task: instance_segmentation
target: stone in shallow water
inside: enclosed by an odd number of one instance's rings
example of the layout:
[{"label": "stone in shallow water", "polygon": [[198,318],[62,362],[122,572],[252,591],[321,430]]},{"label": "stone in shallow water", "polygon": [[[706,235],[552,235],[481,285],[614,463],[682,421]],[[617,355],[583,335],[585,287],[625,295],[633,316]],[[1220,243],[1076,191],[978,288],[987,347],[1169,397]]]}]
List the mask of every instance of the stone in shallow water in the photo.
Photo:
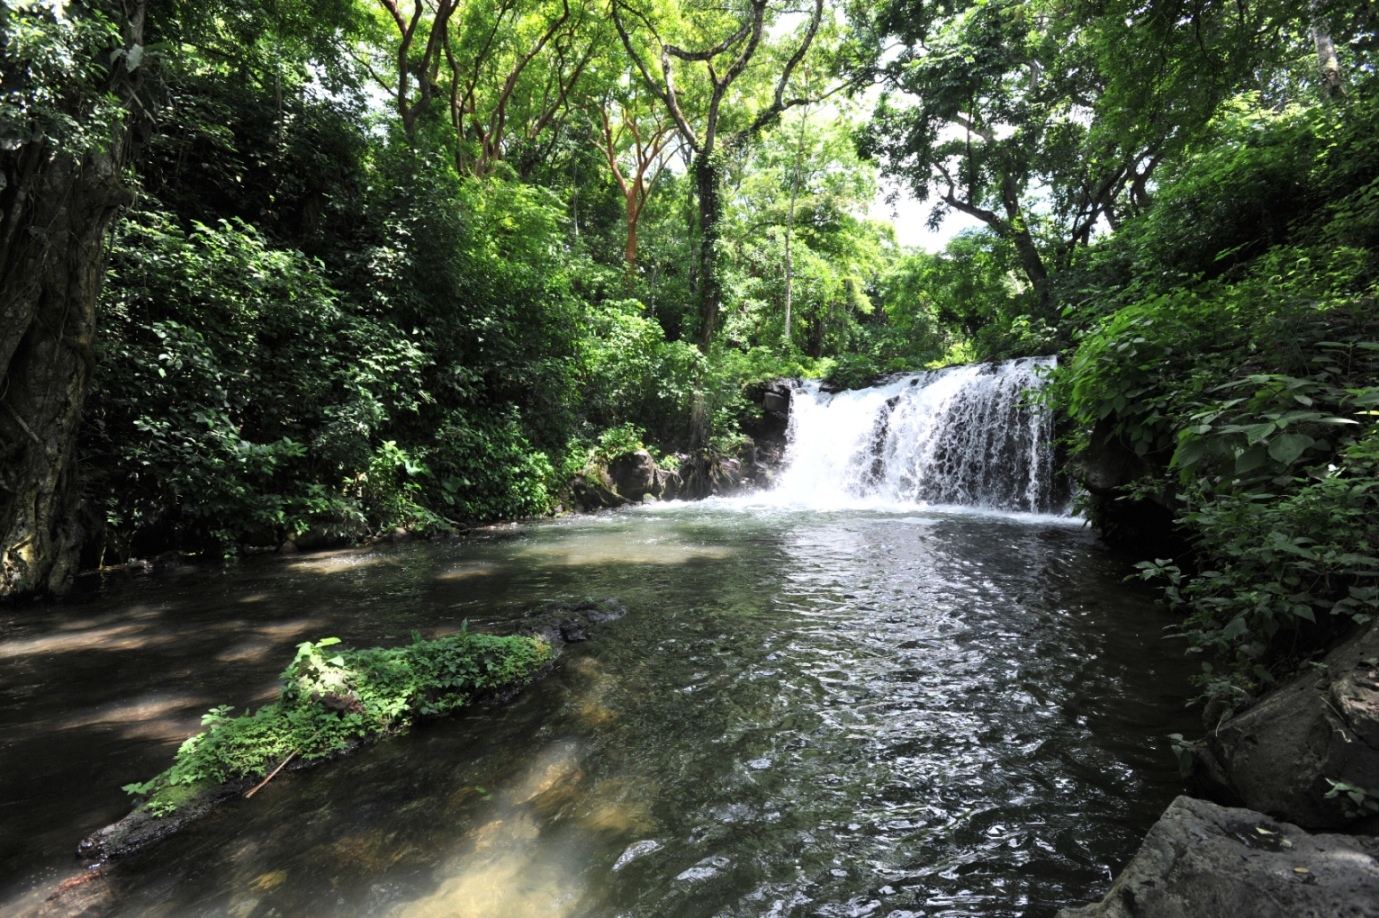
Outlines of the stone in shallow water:
[{"label": "stone in shallow water", "polygon": [[1309,918],[1379,918],[1379,837],[1312,834],[1251,810],[1224,807],[1188,797],[1177,797],[1146,837],[1141,848],[1100,903],[1059,911],[1058,918]]},{"label": "stone in shallow water", "polygon": [[730,865],[730,860],[722,856],[712,856],[702,860],[695,865],[676,876],[676,880],[694,882],[708,880],[720,875],[722,871]]},{"label": "stone in shallow water", "polygon": [[619,871],[636,859],[660,849],[662,845],[654,840],[644,840],[632,843],[619,857],[611,870]]}]

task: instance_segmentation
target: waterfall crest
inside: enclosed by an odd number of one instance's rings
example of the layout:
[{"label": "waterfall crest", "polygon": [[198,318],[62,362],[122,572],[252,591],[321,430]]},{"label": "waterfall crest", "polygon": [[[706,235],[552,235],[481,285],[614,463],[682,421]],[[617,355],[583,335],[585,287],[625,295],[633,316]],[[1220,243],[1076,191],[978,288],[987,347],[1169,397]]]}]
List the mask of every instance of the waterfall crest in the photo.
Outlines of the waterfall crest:
[{"label": "waterfall crest", "polygon": [[1055,365],[1052,357],[953,367],[903,376],[877,387],[828,394],[815,382],[801,383],[792,400],[785,468],[771,494],[782,504],[823,508],[853,505],[958,505],[1017,512],[1066,513],[1070,487],[1055,467],[1052,413],[1028,401],[1026,393],[1045,384],[1040,370]]}]

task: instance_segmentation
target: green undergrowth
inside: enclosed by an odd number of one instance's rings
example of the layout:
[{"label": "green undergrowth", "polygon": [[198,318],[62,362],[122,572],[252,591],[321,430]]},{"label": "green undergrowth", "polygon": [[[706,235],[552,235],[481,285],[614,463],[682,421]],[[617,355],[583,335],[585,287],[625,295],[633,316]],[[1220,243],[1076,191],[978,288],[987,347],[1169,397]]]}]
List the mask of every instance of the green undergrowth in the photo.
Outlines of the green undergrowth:
[{"label": "green undergrowth", "polygon": [[1276,111],[1247,96],[1235,101],[1215,124],[1219,142],[1201,147],[1164,177],[1153,209],[1100,246],[1087,261],[1090,296],[1064,312],[1077,329],[1077,349],[1059,370],[1050,391],[1069,419],[1071,452],[1130,456],[1120,496],[1089,499],[1093,518],[1113,510],[1115,500],[1152,501],[1171,509],[1189,551],[1140,563],[1140,576],[1163,587],[1166,601],[1183,616],[1173,631],[1203,663],[1197,682],[1206,699],[1224,700],[1228,711],[1297,671],[1379,615],[1379,211],[1379,159],[1372,151],[1379,99],[1372,83],[1340,105],[1292,106]]},{"label": "green undergrowth", "polygon": [[147,782],[127,785],[125,791],[146,797],[142,807],[156,816],[166,816],[204,792],[235,782],[264,777],[291,755],[308,762],[325,759],[361,742],[402,731],[419,717],[446,715],[480,698],[516,689],[528,684],[552,657],[551,645],[535,637],[471,634],[465,631],[429,642],[416,637],[411,645],[393,648],[347,649],[335,637],[300,644],[296,655],[282,675],[283,687],[278,701],[234,718],[230,706],[218,706],[203,716],[204,731],[187,739],[180,747],[170,768]]}]

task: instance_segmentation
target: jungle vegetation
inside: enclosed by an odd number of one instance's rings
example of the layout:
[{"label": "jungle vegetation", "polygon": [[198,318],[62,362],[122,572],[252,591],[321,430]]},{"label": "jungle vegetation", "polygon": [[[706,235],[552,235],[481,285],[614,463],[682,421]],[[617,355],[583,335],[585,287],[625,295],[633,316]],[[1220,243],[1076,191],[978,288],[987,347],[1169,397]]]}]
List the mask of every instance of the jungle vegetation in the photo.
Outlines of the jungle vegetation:
[{"label": "jungle vegetation", "polygon": [[[1128,3],[1123,0],[729,0],[320,0],[6,0],[0,17],[0,597],[64,591],[78,568],[170,550],[231,555],[314,528],[356,534],[549,514],[592,450],[643,444],[660,451],[740,448],[744,383],[786,374],[865,379],[877,372],[1044,352],[1062,356],[1052,392],[1075,454],[1119,449],[1138,463],[1135,483],[1092,500],[1094,517],[1122,498],[1154,500],[1173,516],[1190,551],[1147,563],[1186,611],[1184,632],[1237,686],[1265,680],[1379,606],[1376,272],[1379,267],[1379,107],[1373,3],[1351,0]],[[977,224],[934,253],[906,248],[870,213],[883,181],[929,203],[934,226],[957,213]]]}]

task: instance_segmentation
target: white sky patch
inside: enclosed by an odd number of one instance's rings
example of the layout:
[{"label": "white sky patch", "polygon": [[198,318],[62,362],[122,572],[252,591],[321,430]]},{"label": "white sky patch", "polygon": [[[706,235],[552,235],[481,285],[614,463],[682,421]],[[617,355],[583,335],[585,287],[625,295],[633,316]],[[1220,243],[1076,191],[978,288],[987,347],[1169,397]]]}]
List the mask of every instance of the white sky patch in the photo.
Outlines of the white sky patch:
[{"label": "white sky patch", "polygon": [[[907,247],[915,247],[930,252],[940,252],[949,241],[961,231],[983,226],[979,220],[958,212],[950,212],[937,230],[931,230],[926,223],[932,208],[932,202],[921,203],[914,198],[904,186],[884,178],[879,186],[877,196],[872,203],[869,214],[872,219],[888,221],[894,225],[898,244]],[[886,200],[893,192],[895,196],[893,203]]]}]

